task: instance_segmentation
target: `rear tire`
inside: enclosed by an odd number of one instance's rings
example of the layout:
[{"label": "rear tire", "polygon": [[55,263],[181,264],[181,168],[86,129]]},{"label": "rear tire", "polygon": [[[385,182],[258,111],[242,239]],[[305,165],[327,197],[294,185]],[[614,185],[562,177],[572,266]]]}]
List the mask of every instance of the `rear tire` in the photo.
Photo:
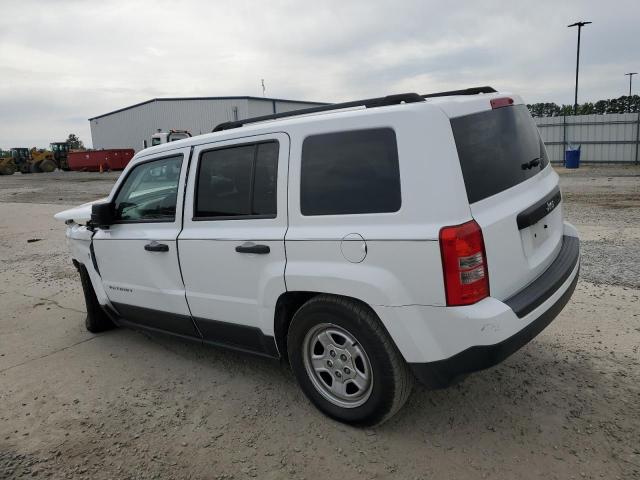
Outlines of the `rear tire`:
[{"label": "rear tire", "polygon": [[410,395],[414,379],[405,361],[375,313],[367,306],[347,298],[328,295],[319,295],[306,302],[295,314],[288,332],[287,345],[291,367],[303,392],[320,411],[337,420],[350,424],[366,426],[379,424],[387,420],[399,410]]},{"label": "rear tire", "polygon": [[97,333],[114,328],[115,326],[111,320],[104,311],[100,305],[94,290],[88,273],[85,266],[81,264],[75,265],[78,269],[84,294],[87,313],[85,324],[87,330],[93,333]]}]

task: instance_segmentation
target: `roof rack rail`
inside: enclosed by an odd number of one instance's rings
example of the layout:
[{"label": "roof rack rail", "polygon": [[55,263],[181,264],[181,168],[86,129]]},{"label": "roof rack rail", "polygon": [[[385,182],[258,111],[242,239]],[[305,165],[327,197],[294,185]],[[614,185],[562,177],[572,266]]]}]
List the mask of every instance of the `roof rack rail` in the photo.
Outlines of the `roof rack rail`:
[{"label": "roof rack rail", "polygon": [[215,132],[242,127],[247,124],[260,122],[309,114],[325,112],[355,107],[361,107],[372,108],[407,103],[423,102],[427,98],[457,95],[474,95],[484,93],[493,93],[497,91],[488,85],[481,87],[474,87],[461,90],[457,90],[421,95],[414,93],[397,94],[381,97],[326,105],[291,111],[255,117],[234,121],[223,122],[217,125],[211,132]]},{"label": "roof rack rail", "polygon": [[376,98],[353,101],[326,105],[291,111],[255,117],[234,121],[225,122],[217,125],[212,131],[213,132],[237,128],[247,124],[308,114],[324,112],[355,107],[362,107],[371,108],[405,103],[424,102],[424,97],[416,93],[405,93]]},{"label": "roof rack rail", "polygon": [[459,90],[455,90],[435,93],[420,95],[424,98],[428,98],[448,96],[461,95],[474,95],[484,93],[493,93],[497,92],[495,89],[489,86],[484,86],[480,87],[475,87]]}]

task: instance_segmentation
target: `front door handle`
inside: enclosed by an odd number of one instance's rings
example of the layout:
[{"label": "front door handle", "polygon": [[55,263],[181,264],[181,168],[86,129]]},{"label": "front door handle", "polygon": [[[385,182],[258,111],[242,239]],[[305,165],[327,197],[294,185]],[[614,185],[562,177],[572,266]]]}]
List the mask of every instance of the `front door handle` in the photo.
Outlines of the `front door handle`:
[{"label": "front door handle", "polygon": [[252,242],[246,242],[243,244],[235,247],[235,251],[239,253],[267,254],[270,252],[270,247],[267,245],[255,244]]},{"label": "front door handle", "polygon": [[155,241],[153,241],[150,243],[145,245],[144,248],[146,251],[155,252],[168,252],[169,250],[169,246],[165,244],[159,243]]}]

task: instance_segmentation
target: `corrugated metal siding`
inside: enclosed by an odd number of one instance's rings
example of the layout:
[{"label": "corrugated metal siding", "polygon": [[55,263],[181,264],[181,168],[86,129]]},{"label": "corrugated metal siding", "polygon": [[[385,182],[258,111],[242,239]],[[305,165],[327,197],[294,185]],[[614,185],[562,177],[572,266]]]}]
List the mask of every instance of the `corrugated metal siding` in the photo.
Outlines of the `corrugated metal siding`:
[{"label": "corrugated metal siding", "polygon": [[220,123],[230,121],[234,119],[233,108],[238,107],[238,118],[245,118],[249,115],[247,99],[242,100],[193,100],[165,101],[153,102],[156,104],[155,121],[157,126],[152,129],[149,135],[159,128],[164,131],[177,128],[189,130],[193,136],[211,132],[214,127]]},{"label": "corrugated metal siding", "polygon": [[141,150],[144,140],[149,141],[151,135],[159,129],[166,131],[170,129],[185,129],[190,131],[194,136],[211,131],[216,125],[233,119],[233,109],[237,106],[239,118],[246,118],[248,114],[248,102],[245,98],[237,100],[203,100],[157,101],[146,104],[92,120],[91,129],[93,147],[97,149],[104,148],[132,148],[137,151]]},{"label": "corrugated metal siding", "polygon": [[148,139],[146,129],[141,126],[152,124],[153,120],[154,103],[149,103],[135,108],[119,112],[115,114],[103,117],[90,121],[93,148],[97,149],[118,148],[132,148],[137,151],[141,149],[143,139]]},{"label": "corrugated metal siding", "polygon": [[[269,115],[274,113],[273,104],[278,102],[267,99],[263,100],[255,99],[249,99],[249,116],[253,117],[258,116]],[[300,108],[305,108],[303,107],[297,107]]]},{"label": "corrugated metal siding", "polygon": [[590,115],[558,117],[542,117],[534,119],[537,124],[551,160],[555,162],[563,162],[565,149],[568,144],[576,145],[581,147],[581,161],[588,162],[633,162],[637,159],[638,141],[638,114],[629,113],[627,114]]},{"label": "corrugated metal siding", "polygon": [[[90,121],[93,149],[110,148],[133,148],[137,153],[141,148],[145,139],[148,143],[151,136],[156,130],[183,129],[189,130],[193,136],[210,132],[218,123],[234,120],[234,107],[237,108],[238,119],[273,114],[273,99],[244,99],[190,99],[165,101],[161,100],[155,101],[96,118]],[[277,112],[281,112],[310,107],[312,103],[284,102],[275,100]]]},{"label": "corrugated metal siding", "polygon": [[295,110],[314,107],[315,106],[319,106],[322,104],[313,105],[315,104],[302,104],[294,102],[280,101],[276,101],[276,107],[277,113],[280,113]]},{"label": "corrugated metal siding", "polygon": [[275,113],[280,113],[297,110],[323,105],[321,102],[316,104],[312,103],[277,100],[273,100],[268,98],[262,99],[253,99],[249,99],[249,106],[250,116],[256,116],[269,115]]}]

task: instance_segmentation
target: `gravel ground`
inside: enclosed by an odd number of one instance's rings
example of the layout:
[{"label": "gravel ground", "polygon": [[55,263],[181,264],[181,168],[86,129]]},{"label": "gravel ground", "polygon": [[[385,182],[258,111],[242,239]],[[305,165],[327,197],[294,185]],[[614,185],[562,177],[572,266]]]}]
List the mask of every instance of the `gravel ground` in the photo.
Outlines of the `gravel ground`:
[{"label": "gravel ground", "polygon": [[0,478],[189,478],[206,479],[285,478],[424,479],[431,478],[640,479],[640,326],[639,247],[640,168],[589,168],[561,172],[566,216],[579,228],[583,242],[582,276],[570,304],[540,336],[496,368],[474,374],[452,388],[432,392],[418,386],[402,411],[383,426],[367,430],[351,428],[325,418],[306,401],[285,364],[122,328],[95,336],[83,330],[84,308],[79,281],[67,255],[62,226],[50,217],[65,204],[75,204],[105,196],[116,174],[62,173],[0,177],[0,405]]},{"label": "gravel ground", "polygon": [[582,239],[582,278],[596,284],[613,285],[636,288],[640,287],[640,167],[611,167],[607,168],[585,167],[578,170],[570,170],[560,169],[562,191],[566,201],[565,214],[570,221],[579,226]]},{"label": "gravel ground", "polygon": [[108,195],[115,181],[122,172],[110,172],[100,173],[71,171],[67,172],[57,170],[51,173],[35,174],[15,174],[11,176],[0,176],[0,202],[56,204],[75,206],[82,203],[98,199]]}]

